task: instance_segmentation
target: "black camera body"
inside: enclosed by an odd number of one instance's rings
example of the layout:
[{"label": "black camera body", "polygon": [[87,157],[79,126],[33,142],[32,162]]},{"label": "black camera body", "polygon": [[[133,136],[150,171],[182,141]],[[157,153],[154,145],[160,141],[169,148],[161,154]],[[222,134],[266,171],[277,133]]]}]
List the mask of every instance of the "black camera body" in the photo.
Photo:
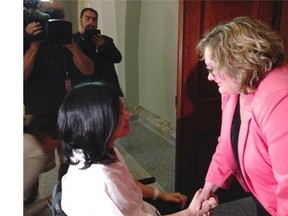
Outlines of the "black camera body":
[{"label": "black camera body", "polygon": [[33,0],[24,2],[24,28],[32,22],[40,22],[41,26],[42,26],[43,32],[40,36],[30,36],[32,41],[39,40],[46,40],[48,43],[57,45],[62,44],[71,44],[72,40],[72,23],[67,21],[63,21],[64,15],[61,11],[51,8],[43,10],[37,9],[38,1]]},{"label": "black camera body", "polygon": [[72,40],[72,23],[62,20],[53,19],[49,19],[44,25],[44,31],[45,39],[51,44],[71,44]]}]

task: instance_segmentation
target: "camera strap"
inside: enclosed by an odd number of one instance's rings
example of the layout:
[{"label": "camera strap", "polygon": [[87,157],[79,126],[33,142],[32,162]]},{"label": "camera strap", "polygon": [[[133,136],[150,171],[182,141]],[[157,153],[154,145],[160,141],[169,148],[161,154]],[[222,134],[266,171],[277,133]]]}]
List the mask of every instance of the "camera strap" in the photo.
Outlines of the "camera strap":
[{"label": "camera strap", "polygon": [[71,80],[69,78],[69,74],[67,70],[66,72],[65,87],[67,93],[71,90],[72,84]]},{"label": "camera strap", "polygon": [[69,73],[67,69],[66,61],[63,48],[62,49],[62,54],[64,69],[66,71],[65,74],[66,72],[65,76],[66,74],[65,79],[65,88],[67,93],[71,90],[72,86],[72,83],[70,78],[69,77]]}]

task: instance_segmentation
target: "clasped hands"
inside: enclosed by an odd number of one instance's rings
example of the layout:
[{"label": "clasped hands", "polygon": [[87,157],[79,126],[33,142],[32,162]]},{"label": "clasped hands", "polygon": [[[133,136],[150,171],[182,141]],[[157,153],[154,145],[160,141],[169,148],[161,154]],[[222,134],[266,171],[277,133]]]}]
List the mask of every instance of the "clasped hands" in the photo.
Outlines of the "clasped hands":
[{"label": "clasped hands", "polygon": [[195,210],[194,214],[191,215],[200,216],[210,216],[214,208],[215,208],[218,206],[218,202],[219,202],[217,197],[214,193],[203,190],[200,188],[195,194],[190,204],[189,208],[192,207],[192,210]]},{"label": "clasped hands", "polygon": [[[201,188],[194,194],[194,196],[188,208],[189,212],[189,215],[198,216],[210,216],[214,208],[218,207],[218,199],[216,195],[214,194],[207,194],[205,190],[204,192]],[[187,201],[187,197],[181,193],[177,192],[178,193],[164,193],[163,198],[164,201],[171,202],[179,203],[180,204],[182,210],[185,206]]]}]

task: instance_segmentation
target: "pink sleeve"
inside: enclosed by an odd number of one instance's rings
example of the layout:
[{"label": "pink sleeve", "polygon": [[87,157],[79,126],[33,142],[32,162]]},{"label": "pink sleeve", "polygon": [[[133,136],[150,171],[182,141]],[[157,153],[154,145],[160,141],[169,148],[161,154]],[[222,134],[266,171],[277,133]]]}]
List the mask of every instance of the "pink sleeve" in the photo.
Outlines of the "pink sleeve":
[{"label": "pink sleeve", "polygon": [[[288,161],[287,157],[288,153],[288,95],[287,90],[284,89],[283,91],[278,91],[274,94],[272,94],[264,100],[261,105],[257,106],[258,110],[255,110],[255,113],[258,113],[259,118],[259,124],[261,128],[268,145],[268,151],[271,162],[273,174],[278,184],[275,195],[277,199],[277,215],[283,215],[287,214],[288,210],[288,204],[287,206],[288,198]],[[269,104],[269,106],[263,106],[263,104]]]}]

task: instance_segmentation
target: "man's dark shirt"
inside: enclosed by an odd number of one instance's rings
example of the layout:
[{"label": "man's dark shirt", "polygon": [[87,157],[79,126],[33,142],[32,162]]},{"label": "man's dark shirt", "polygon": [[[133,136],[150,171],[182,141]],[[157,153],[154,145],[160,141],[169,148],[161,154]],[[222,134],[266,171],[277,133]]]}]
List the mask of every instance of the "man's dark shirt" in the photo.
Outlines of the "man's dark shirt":
[{"label": "man's dark shirt", "polygon": [[[74,64],[72,54],[69,50],[61,45],[56,46],[51,45],[46,42],[42,42],[38,51],[32,71],[30,76],[24,83],[24,100],[25,110],[26,114],[32,114],[43,111],[57,112],[67,92],[65,85],[66,76],[70,79],[73,85],[79,84],[81,81],[85,80],[87,76],[83,75]],[[25,44],[25,48],[24,52],[26,52],[30,45]]]},{"label": "man's dark shirt", "polygon": [[118,50],[113,42],[113,39],[107,36],[102,35],[105,39],[105,43],[104,47],[100,48],[95,45],[95,44],[87,42],[81,37],[80,32],[76,32],[78,33],[73,34],[73,38],[85,55],[86,55],[92,59],[94,63],[95,72],[91,77],[91,81],[102,81],[111,85],[114,87],[120,97],[123,97],[123,93],[120,86],[117,74],[115,68],[114,63],[118,63],[122,60],[122,56],[119,50]]}]

